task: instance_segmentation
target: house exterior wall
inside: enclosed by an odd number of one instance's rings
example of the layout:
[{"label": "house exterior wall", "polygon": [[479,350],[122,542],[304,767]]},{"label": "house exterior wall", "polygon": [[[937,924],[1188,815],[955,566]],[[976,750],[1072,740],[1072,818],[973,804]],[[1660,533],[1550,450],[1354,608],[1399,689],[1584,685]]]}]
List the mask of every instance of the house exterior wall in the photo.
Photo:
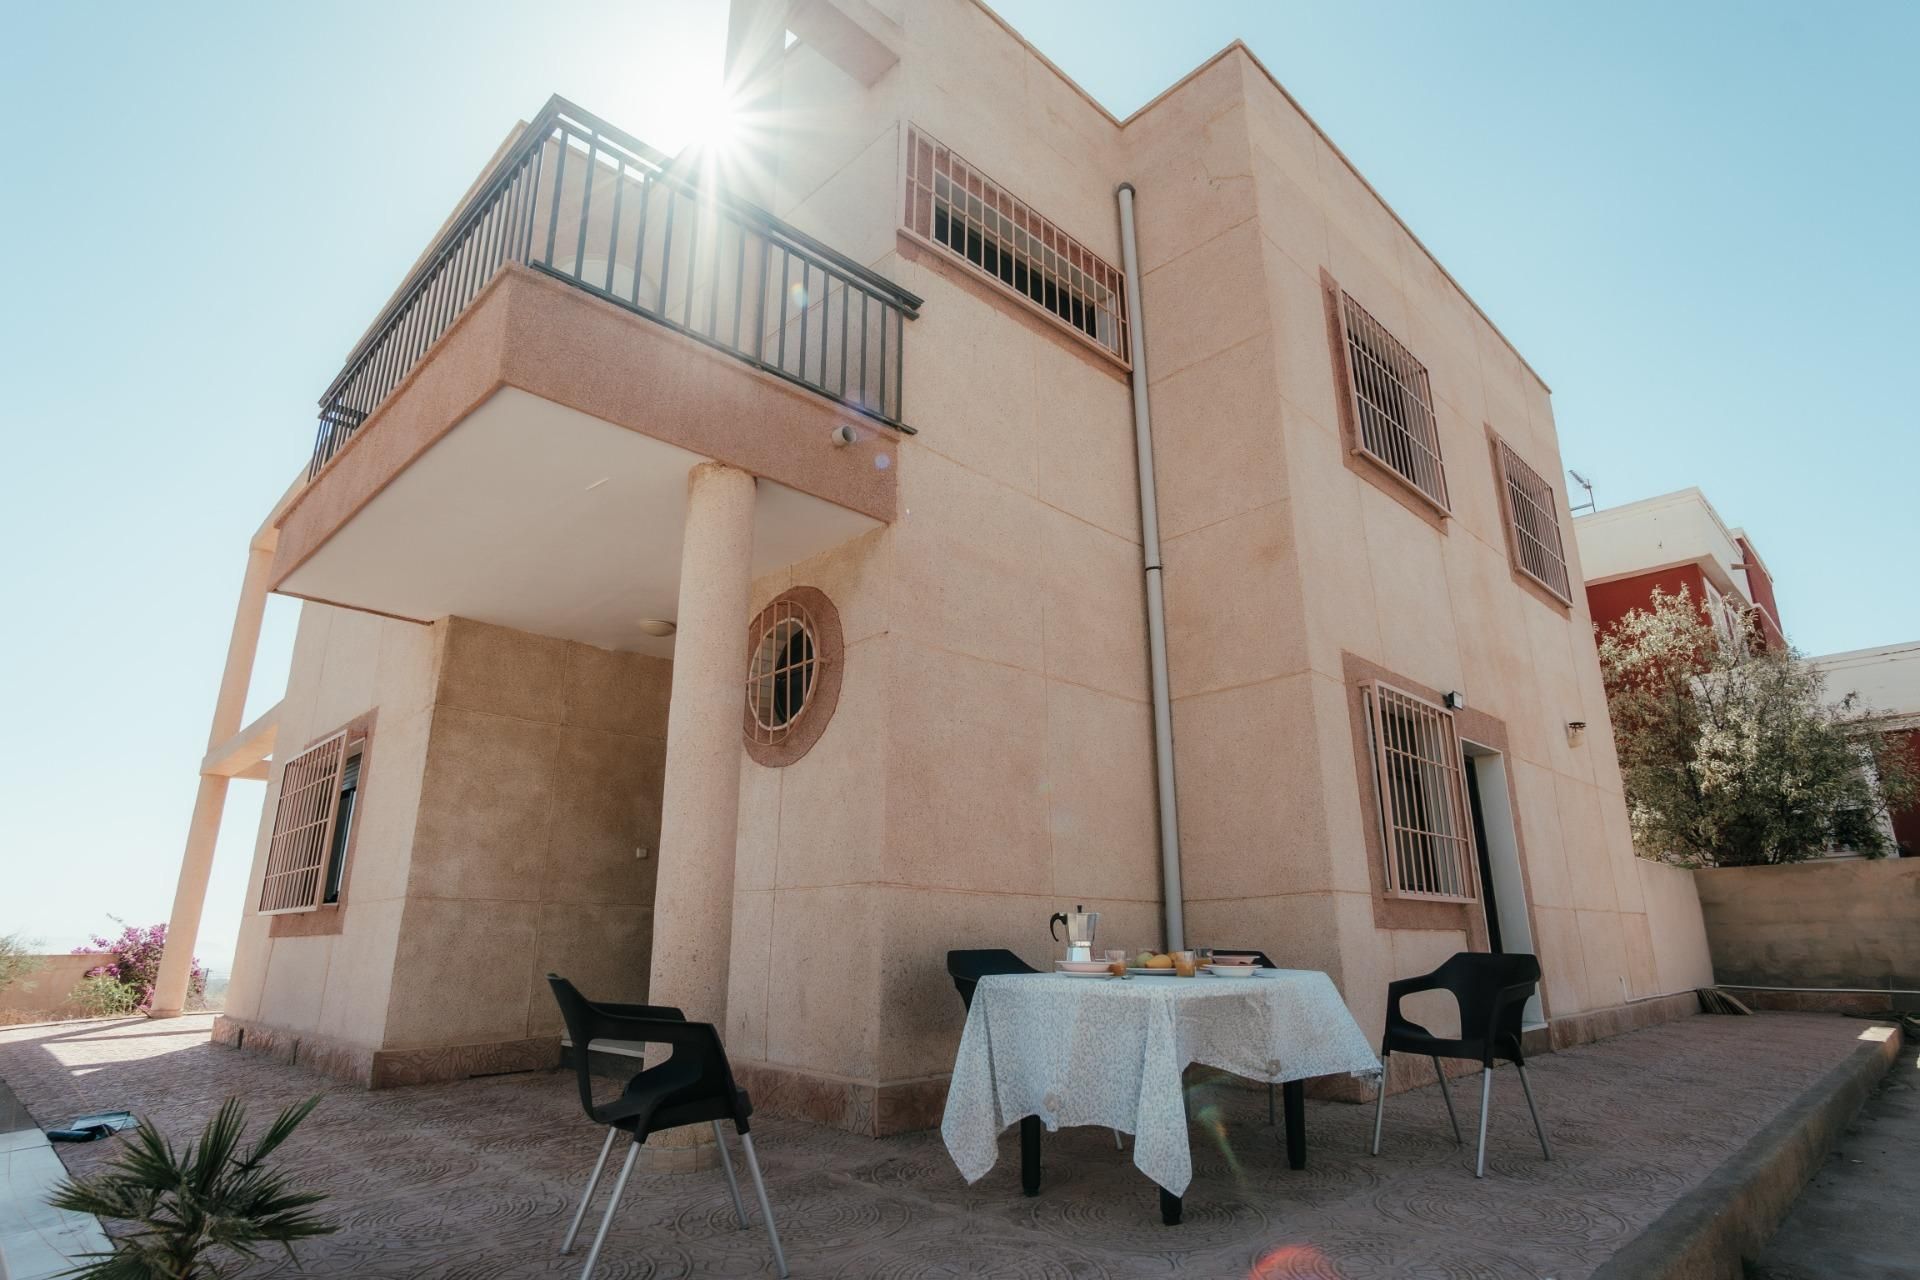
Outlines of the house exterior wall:
[{"label": "house exterior wall", "polygon": [[[1080,903],[1103,912],[1102,938],[1133,948],[1161,941],[1143,603],[1127,385],[1120,369],[898,230],[902,123],[912,122],[1111,261],[1119,260],[1114,185],[1135,181],[1167,586],[1188,937],[1249,946],[1332,973],[1371,1033],[1388,978],[1428,968],[1476,936],[1469,910],[1432,929],[1383,924],[1365,850],[1373,802],[1354,766],[1347,665],[1355,659],[1419,685],[1462,690],[1501,733],[1556,1017],[1668,991],[1631,846],[1585,602],[1559,605],[1511,568],[1489,430],[1550,477],[1561,472],[1547,389],[1248,54],[1229,50],[1121,127],[977,4],[946,1],[882,9],[900,27],[899,64],[866,89],[801,43],[783,55],[779,107],[797,120],[841,122],[771,156],[776,212],[858,255],[927,300],[909,332],[908,438],[898,446],[902,514],[897,524],[756,585],[756,606],[792,584],[820,586],[851,620],[841,709],[813,755],[783,770],[744,763],[729,1044],[761,1066],[847,1083],[847,1112],[911,1112],[949,1065],[962,1018],[941,964],[947,947],[1006,945],[1037,965],[1051,958],[1045,915]],[[1346,456],[1321,274],[1349,289],[1427,362],[1435,380],[1456,511],[1437,529]],[[1555,495],[1573,577],[1580,574],[1564,494]],[[1566,723],[1593,726],[1581,747],[1567,746]]]},{"label": "house exterior wall", "polygon": [[[766,150],[756,180],[774,211],[925,299],[907,334],[906,437],[851,419],[885,455],[899,494],[892,523],[755,581],[753,609],[798,586],[830,598],[843,631],[838,708],[802,757],[774,767],[742,754],[725,1040],[757,1104],[878,1134],[935,1123],[963,1016],[943,963],[948,948],[1006,946],[1041,967],[1056,955],[1046,918],[1079,905],[1101,912],[1100,942],[1135,949],[1164,943],[1139,509],[1129,382],[1123,367],[900,228],[902,129],[915,124],[1108,260],[1120,261],[1114,186],[1137,184],[1143,305],[1161,515],[1188,940],[1251,948],[1331,974],[1370,1036],[1379,1030],[1386,983],[1486,939],[1475,908],[1385,900],[1379,887],[1378,810],[1356,713],[1357,683],[1376,674],[1419,693],[1465,692],[1462,725],[1505,769],[1549,1016],[1564,1019],[1689,985],[1701,969],[1685,897],[1634,861],[1585,600],[1556,601],[1511,564],[1492,444],[1497,434],[1545,477],[1561,473],[1548,389],[1244,48],[1231,46],[1123,125],[973,0],[876,0],[900,57],[867,87],[803,42],[781,52],[767,102],[797,125]],[[619,852],[656,828],[666,666],[455,620],[426,628],[400,684],[420,725],[412,759],[413,824],[383,870],[385,946],[349,966],[376,1004],[353,1029],[405,1074],[442,1052],[489,1044],[531,1054],[557,1031],[537,978],[554,967],[615,998],[643,995],[652,872]],[[1327,306],[1328,279],[1350,292],[1429,367],[1454,504],[1443,519],[1347,447]],[[321,633],[296,654],[296,684],[356,658]],[[249,1016],[321,1020],[270,985],[276,949]],[[555,895],[565,852],[592,864],[573,897]],[[1554,495],[1571,576],[1582,578],[1563,493]]]},{"label": "house exterior wall", "polygon": [[[1567,722],[1608,723],[1584,601],[1567,608],[1520,582],[1512,567],[1488,432],[1497,433],[1546,477],[1562,473],[1547,388],[1252,58],[1236,49],[1194,75],[1128,126],[1142,212],[1143,287],[1168,535],[1165,551],[1189,930],[1195,938],[1254,940],[1281,961],[1328,970],[1368,1031],[1379,1025],[1387,980],[1427,969],[1477,937],[1473,910],[1405,912],[1380,900],[1366,850],[1378,810],[1353,754],[1353,672],[1364,667],[1406,685],[1465,692],[1468,706],[1501,731],[1551,1013],[1558,1017],[1656,994],[1648,927],[1610,735],[1596,732],[1570,748]],[[1416,353],[1431,373],[1453,514],[1431,520],[1387,474],[1349,456],[1324,298],[1329,276]],[[1580,576],[1563,492],[1555,495],[1573,578]]]},{"label": "house exterior wall", "polygon": [[905,34],[900,64],[867,90],[801,43],[783,55],[779,109],[823,127],[771,154],[776,213],[861,259],[926,300],[908,333],[907,419],[919,433],[899,444],[900,517],[890,526],[755,584],[754,608],[791,586],[816,586],[835,602],[844,628],[846,674],[837,711],[821,739],[800,762],[774,770],[744,758],[727,1044],[762,1092],[805,1086],[809,1113],[874,1132],[933,1124],[958,1037],[960,1005],[943,966],[948,947],[1008,946],[1036,965],[1048,963],[1047,916],[1079,904],[1101,912],[1103,939],[1152,946],[1161,936],[1143,585],[1128,386],[1121,369],[899,232],[901,124],[909,121],[961,152],[1104,256],[1120,256],[1112,202],[1119,129],[976,5],[942,3],[884,8]]},{"label": "house exterior wall", "polygon": [[[453,618],[428,627],[323,605],[303,605],[281,720],[283,749],[271,772],[226,1013],[233,1027],[334,1072],[385,1085],[498,1063],[551,1062],[561,1023],[542,979],[548,971],[564,972],[617,1000],[645,998],[670,663]],[[312,742],[371,714],[372,724],[341,907],[279,917],[254,914],[285,761]]]}]

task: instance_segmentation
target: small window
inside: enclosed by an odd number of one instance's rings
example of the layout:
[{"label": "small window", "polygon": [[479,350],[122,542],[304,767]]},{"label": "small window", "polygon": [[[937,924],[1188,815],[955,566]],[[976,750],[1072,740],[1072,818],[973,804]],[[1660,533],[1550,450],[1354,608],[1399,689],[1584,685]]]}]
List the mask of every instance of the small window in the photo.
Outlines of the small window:
[{"label": "small window", "polygon": [[1510,548],[1516,567],[1565,604],[1571,604],[1570,586],[1553,488],[1505,443],[1497,442],[1501,486],[1507,513]]},{"label": "small window", "polygon": [[748,686],[749,707],[761,741],[771,743],[782,741],[790,734],[806,707],[816,674],[817,647],[808,613],[790,600],[775,607],[763,627],[751,663]]},{"label": "small window", "polygon": [[282,771],[280,790],[258,909],[264,913],[314,910],[320,901],[329,852],[332,848],[347,746],[345,731],[330,736],[286,763]]},{"label": "small window", "polygon": [[1388,892],[1398,897],[1460,902],[1477,900],[1476,855],[1465,792],[1462,754],[1450,710],[1376,680],[1364,687],[1376,790],[1380,805]]},{"label": "small window", "polygon": [[1352,449],[1392,471],[1445,514],[1449,509],[1449,499],[1428,372],[1423,364],[1345,291],[1339,294],[1340,329],[1353,430]]},{"label": "small window", "polygon": [[904,226],[907,233],[955,257],[1123,365],[1130,362],[1123,273],[988,178],[944,145],[908,126]]},{"label": "small window", "polygon": [[844,658],[841,626],[837,610],[824,592],[802,585],[783,592],[758,613],[748,627],[748,659],[743,702],[743,742],[750,757],[761,765],[780,768],[801,759],[822,736],[837,704]]}]

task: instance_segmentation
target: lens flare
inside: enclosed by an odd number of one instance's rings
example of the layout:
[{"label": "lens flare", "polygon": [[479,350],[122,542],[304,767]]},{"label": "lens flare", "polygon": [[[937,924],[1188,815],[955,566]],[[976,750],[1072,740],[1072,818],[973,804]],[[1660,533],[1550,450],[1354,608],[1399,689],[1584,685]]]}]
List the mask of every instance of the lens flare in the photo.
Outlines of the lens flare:
[{"label": "lens flare", "polygon": [[1291,1280],[1296,1277],[1316,1277],[1328,1274],[1333,1270],[1324,1253],[1311,1244],[1300,1243],[1279,1246],[1256,1259],[1248,1274],[1248,1280]]}]

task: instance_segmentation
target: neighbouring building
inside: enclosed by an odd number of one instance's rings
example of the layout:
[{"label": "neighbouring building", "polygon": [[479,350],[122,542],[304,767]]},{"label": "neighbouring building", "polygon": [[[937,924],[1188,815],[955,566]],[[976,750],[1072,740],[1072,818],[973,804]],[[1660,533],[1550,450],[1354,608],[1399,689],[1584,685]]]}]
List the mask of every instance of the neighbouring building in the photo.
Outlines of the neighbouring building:
[{"label": "neighbouring building", "polygon": [[[557,970],[607,998],[669,1002],[719,1024],[760,1104],[874,1134],[935,1123],[963,1016],[943,965],[949,947],[1005,946],[1048,964],[1048,914],[1084,903],[1111,946],[1236,945],[1331,974],[1367,1031],[1378,1033],[1387,984],[1469,946],[1537,951],[1547,976],[1535,1017],[1562,1043],[1686,1007],[1710,973],[1690,878],[1634,857],[1547,385],[1251,53],[1236,42],[1125,120],[1114,118],[977,0],[734,3],[728,70],[754,117],[750,149],[671,158],[559,99],[512,135],[325,392],[311,466],[257,534],[175,911],[175,938],[190,941],[226,779],[266,773],[268,796],[221,1036],[379,1085],[551,1064],[561,1026],[542,977]],[[269,590],[305,601],[286,695],[258,725],[237,724],[261,601]],[[1135,390],[1149,413],[1157,503],[1142,502]],[[1164,594],[1164,688],[1152,656]]]},{"label": "neighbouring building", "polygon": [[[1901,743],[1917,774],[1920,774],[1920,641],[1817,656],[1808,660],[1823,673],[1830,697],[1854,696],[1858,708],[1867,712],[1871,729],[1891,736]],[[1920,856],[1920,799],[1894,809],[1888,816],[1894,845],[1901,857]]]},{"label": "neighbouring building", "polygon": [[1585,574],[1585,593],[1593,622],[1603,630],[1634,609],[1647,607],[1655,589],[1674,595],[1683,589],[1704,608],[1723,630],[1730,630],[1741,615],[1750,616],[1765,646],[1784,650],[1786,641],[1769,573],[1745,530],[1728,526],[1698,487],[1687,489],[1581,515],[1573,523]]},{"label": "neighbouring building", "polygon": [[[1573,524],[1585,577],[1585,593],[1593,623],[1603,631],[1631,610],[1647,608],[1656,589],[1671,595],[1685,589],[1729,636],[1744,615],[1768,649],[1787,649],[1772,578],[1745,530],[1728,526],[1698,488],[1689,488],[1576,517]],[[1899,644],[1808,658],[1822,672],[1829,696],[1837,701],[1851,696],[1871,714],[1874,729],[1898,735],[1920,765],[1920,644]],[[1905,852],[1920,850],[1920,806],[1908,806],[1890,815],[1894,843]]]}]

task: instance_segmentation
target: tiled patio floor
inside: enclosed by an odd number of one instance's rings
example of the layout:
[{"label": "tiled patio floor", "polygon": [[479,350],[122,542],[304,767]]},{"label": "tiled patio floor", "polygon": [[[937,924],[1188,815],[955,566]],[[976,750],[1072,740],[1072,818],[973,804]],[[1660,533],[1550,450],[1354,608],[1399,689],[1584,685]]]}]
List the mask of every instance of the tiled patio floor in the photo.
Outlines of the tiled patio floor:
[{"label": "tiled patio floor", "polygon": [[[1263,1091],[1203,1085],[1190,1101],[1196,1174],[1182,1227],[1160,1226],[1155,1192],[1103,1130],[1048,1135],[1042,1195],[1019,1195],[1017,1142],[1010,1132],[994,1173],[970,1188],[960,1181],[934,1132],[876,1141],[791,1121],[758,1120],[754,1128],[795,1277],[1033,1277],[1168,1276],[1371,1280],[1376,1277],[1584,1277],[1856,1046],[1863,1023],[1829,1015],[1772,1014],[1750,1018],[1698,1017],[1539,1059],[1532,1075],[1557,1159],[1541,1162],[1512,1070],[1497,1074],[1488,1179],[1475,1182],[1470,1153],[1454,1146],[1433,1087],[1389,1100],[1386,1150],[1378,1160],[1363,1154],[1371,1108],[1310,1101],[1308,1170],[1290,1172],[1266,1119]],[[303,1269],[269,1261],[247,1275],[498,1278],[573,1274],[580,1262],[554,1253],[601,1136],[581,1115],[570,1076],[534,1074],[368,1093],[260,1057],[211,1046],[206,1016],[164,1022],[122,1021],[0,1031],[0,1074],[43,1126],[87,1110],[121,1106],[150,1118],[178,1141],[190,1136],[228,1094],[249,1098],[261,1123],[280,1105],[315,1091],[329,1095],[284,1152],[303,1163],[341,1232],[302,1247]],[[722,1178],[708,1174],[635,1177],[600,1266],[603,1278],[771,1275],[763,1234],[735,1229]],[[100,1167],[113,1143],[59,1148],[75,1173]],[[1478,1089],[1455,1088],[1470,1141]]]}]

